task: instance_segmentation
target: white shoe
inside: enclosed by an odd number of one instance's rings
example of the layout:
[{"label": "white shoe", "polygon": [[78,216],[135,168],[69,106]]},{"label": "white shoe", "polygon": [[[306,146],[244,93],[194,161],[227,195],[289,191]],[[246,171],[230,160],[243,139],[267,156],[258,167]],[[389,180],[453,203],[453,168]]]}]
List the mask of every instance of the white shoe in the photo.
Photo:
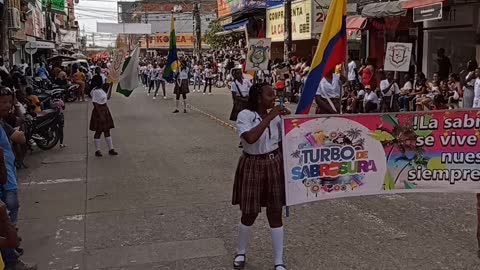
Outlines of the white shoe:
[{"label": "white shoe", "polygon": [[206,95],[206,93],[203,93],[203,95]]},{"label": "white shoe", "polygon": [[209,93],[209,95],[213,95],[213,93]]},{"label": "white shoe", "polygon": [[197,91],[195,90],[191,91],[194,93]]},{"label": "white shoe", "polygon": [[147,96],[150,96],[150,93],[147,93]]},{"label": "white shoe", "polygon": [[154,95],[153,100],[156,100],[156,97]]},{"label": "white shoe", "polygon": [[165,100],[168,98],[165,96],[162,98]]}]

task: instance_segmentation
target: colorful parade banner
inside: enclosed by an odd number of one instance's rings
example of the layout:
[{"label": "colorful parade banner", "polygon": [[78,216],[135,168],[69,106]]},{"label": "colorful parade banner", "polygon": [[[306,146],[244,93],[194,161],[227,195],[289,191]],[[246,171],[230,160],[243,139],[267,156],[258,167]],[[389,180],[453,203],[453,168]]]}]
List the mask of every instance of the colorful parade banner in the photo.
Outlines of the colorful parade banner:
[{"label": "colorful parade banner", "polygon": [[442,111],[419,113],[377,114],[322,116],[290,116],[283,119],[283,146],[287,205],[292,205],[320,200],[354,196],[411,192],[480,192],[480,111]]}]

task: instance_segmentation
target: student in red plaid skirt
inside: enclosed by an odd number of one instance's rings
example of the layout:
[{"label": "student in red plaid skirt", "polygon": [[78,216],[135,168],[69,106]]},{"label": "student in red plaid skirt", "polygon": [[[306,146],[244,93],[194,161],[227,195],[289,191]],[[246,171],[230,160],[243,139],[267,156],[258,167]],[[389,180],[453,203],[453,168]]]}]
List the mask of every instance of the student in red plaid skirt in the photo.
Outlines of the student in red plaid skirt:
[{"label": "student in red plaid skirt", "polygon": [[266,84],[255,84],[250,88],[247,108],[239,113],[237,119],[237,130],[243,145],[243,154],[240,158],[235,176],[232,204],[239,205],[242,212],[241,221],[239,225],[239,237],[236,255],[233,264],[235,270],[244,268],[246,261],[246,248],[251,228],[260,212],[262,207],[266,207],[266,213],[271,230],[274,256],[274,270],[286,270],[283,260],[283,243],[284,233],[282,219],[282,209],[285,204],[285,196],[283,162],[281,147],[281,116],[290,112],[282,106],[275,106],[275,93],[271,86]]}]

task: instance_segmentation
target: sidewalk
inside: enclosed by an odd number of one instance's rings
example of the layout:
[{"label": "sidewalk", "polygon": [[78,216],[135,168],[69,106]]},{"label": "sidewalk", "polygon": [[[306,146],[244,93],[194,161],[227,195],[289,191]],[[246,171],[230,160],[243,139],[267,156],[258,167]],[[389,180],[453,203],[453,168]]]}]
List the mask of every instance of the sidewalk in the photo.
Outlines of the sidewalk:
[{"label": "sidewalk", "polygon": [[29,262],[37,263],[40,269],[83,269],[84,256],[85,222],[84,218],[86,206],[87,143],[87,126],[88,120],[87,103],[67,103],[65,114],[65,142],[69,147],[62,149],[58,147],[48,151],[43,151],[36,148],[32,155],[26,156],[26,163],[30,168],[20,170],[18,174],[20,199],[19,226],[19,232],[23,239],[22,245],[25,250],[25,254],[22,259]]}]

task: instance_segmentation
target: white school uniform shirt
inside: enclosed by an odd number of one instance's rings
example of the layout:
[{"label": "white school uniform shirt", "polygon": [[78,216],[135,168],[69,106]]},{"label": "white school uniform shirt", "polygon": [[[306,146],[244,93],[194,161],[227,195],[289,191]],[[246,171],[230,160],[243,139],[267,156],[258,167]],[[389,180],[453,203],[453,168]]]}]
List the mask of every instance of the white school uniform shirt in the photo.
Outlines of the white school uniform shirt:
[{"label": "white school uniform shirt", "polygon": [[186,79],[188,80],[188,74],[189,72],[187,67],[186,69],[180,70],[179,73],[179,79],[183,80]]},{"label": "white school uniform shirt", "polygon": [[243,147],[243,151],[248,154],[253,155],[257,155],[266,154],[276,150],[279,148],[279,144],[281,140],[281,118],[278,116],[271,121],[269,125],[269,128],[265,129],[263,133],[258,140],[254,144],[250,144],[243,139],[242,134],[249,131],[254,128],[261,123],[262,119],[258,113],[248,110],[242,110],[238,115],[236,124],[237,126],[237,132],[241,139]]},{"label": "white school uniform shirt", "polygon": [[320,96],[323,98],[340,98],[340,95],[342,83],[341,83],[339,74],[333,74],[332,77],[332,83],[329,82],[324,78],[323,77],[317,89],[316,95]]},{"label": "white school uniform shirt", "polygon": [[94,88],[91,92],[92,102],[95,103],[99,104],[101,105],[106,104],[108,99],[107,94],[103,89],[99,88]]},{"label": "white school uniform shirt", "polygon": [[477,78],[474,82],[474,99],[473,108],[480,108],[480,78]]},{"label": "white school uniform shirt", "polygon": [[380,84],[380,88],[383,96],[392,96],[392,94],[399,94],[400,92],[400,91],[399,87],[397,83],[394,83],[387,93],[384,93],[383,90],[389,88],[387,87],[391,84],[390,83],[387,79],[383,80],[382,80]]},{"label": "white school uniform shirt", "polygon": [[239,96],[244,97],[248,97],[250,88],[252,85],[250,81],[246,79],[243,79],[243,83],[241,84],[237,81],[232,82],[231,89],[231,91],[236,93]]},{"label": "white school uniform shirt", "polygon": [[375,92],[371,91],[370,93],[365,93],[364,99],[364,103],[371,102],[372,102],[378,105],[379,104],[379,100],[378,97]]}]

